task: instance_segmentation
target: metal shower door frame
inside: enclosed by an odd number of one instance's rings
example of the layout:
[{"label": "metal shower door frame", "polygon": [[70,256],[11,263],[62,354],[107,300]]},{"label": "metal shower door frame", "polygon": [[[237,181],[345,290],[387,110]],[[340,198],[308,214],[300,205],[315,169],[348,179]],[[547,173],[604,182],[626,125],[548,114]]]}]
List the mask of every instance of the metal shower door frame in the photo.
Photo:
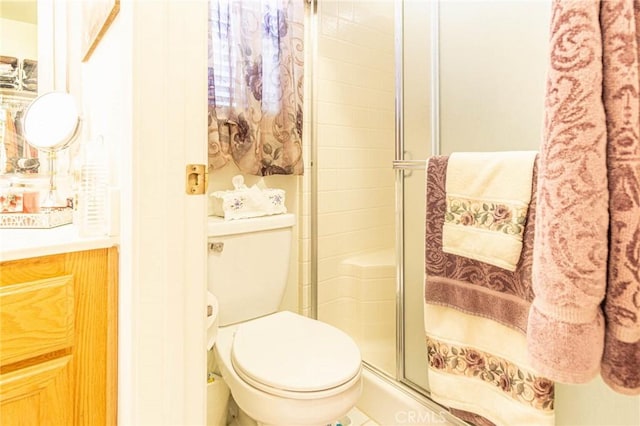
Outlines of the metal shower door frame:
[{"label": "metal shower door frame", "polygon": [[[427,160],[405,159],[404,127],[404,0],[395,2],[395,66],[396,72],[395,79],[396,83],[395,94],[395,158],[392,163],[395,174],[396,256],[396,379],[422,395],[429,397],[430,392],[407,378],[404,359],[405,336],[405,311],[404,304],[405,284],[404,263],[405,265],[404,244],[405,227],[404,222],[404,180],[407,173],[416,170],[425,171]],[[439,55],[439,1],[433,0],[431,4],[430,34],[431,38],[430,55],[430,67],[431,71],[430,88],[431,120],[430,149],[431,155],[440,155],[440,87],[439,74],[440,70]]]}]

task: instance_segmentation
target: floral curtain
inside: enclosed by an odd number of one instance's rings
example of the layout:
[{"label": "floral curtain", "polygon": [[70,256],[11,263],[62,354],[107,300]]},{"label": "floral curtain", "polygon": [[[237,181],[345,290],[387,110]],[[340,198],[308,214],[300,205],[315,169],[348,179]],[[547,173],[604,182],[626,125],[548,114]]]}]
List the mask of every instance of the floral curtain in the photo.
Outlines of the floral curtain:
[{"label": "floral curtain", "polygon": [[209,169],[219,169],[232,160],[244,173],[256,175],[291,174],[303,174],[302,148],[304,0],[210,0],[209,4],[208,115],[208,145]]}]

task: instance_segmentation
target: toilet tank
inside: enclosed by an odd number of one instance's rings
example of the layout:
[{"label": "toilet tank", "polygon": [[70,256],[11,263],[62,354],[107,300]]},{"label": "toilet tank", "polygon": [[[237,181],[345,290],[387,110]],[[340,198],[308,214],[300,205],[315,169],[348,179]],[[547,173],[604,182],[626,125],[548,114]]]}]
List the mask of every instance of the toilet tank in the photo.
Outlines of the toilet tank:
[{"label": "toilet tank", "polygon": [[286,287],[289,269],[292,238],[292,228],[295,222],[295,214],[282,214],[256,218],[226,221],[217,217],[208,217],[208,289],[217,297],[219,304],[219,325],[223,326],[263,316],[278,311]]}]

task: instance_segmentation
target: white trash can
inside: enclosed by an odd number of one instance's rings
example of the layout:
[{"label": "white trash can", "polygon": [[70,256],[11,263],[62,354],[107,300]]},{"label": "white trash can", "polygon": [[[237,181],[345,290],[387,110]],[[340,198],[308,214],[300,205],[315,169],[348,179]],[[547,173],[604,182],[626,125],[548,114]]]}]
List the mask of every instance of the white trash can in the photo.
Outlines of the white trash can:
[{"label": "white trash can", "polygon": [[221,377],[215,374],[209,375],[214,379],[207,386],[207,426],[226,426],[228,401],[230,392],[228,387]]}]

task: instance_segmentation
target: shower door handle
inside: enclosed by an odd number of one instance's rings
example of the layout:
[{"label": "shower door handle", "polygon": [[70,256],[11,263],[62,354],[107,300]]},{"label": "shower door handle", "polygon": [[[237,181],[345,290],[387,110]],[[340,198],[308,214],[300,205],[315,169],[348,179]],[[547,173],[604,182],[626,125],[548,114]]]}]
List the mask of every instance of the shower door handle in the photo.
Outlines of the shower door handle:
[{"label": "shower door handle", "polygon": [[427,160],[393,160],[392,163],[393,169],[406,170],[425,170],[426,166]]},{"label": "shower door handle", "polygon": [[404,170],[403,177],[408,177],[412,176],[414,170],[424,170],[426,165],[426,160],[413,160],[411,151],[405,150],[403,152],[403,157],[409,157],[408,159],[404,158],[400,160],[393,160],[392,165],[393,169],[400,170]]}]

